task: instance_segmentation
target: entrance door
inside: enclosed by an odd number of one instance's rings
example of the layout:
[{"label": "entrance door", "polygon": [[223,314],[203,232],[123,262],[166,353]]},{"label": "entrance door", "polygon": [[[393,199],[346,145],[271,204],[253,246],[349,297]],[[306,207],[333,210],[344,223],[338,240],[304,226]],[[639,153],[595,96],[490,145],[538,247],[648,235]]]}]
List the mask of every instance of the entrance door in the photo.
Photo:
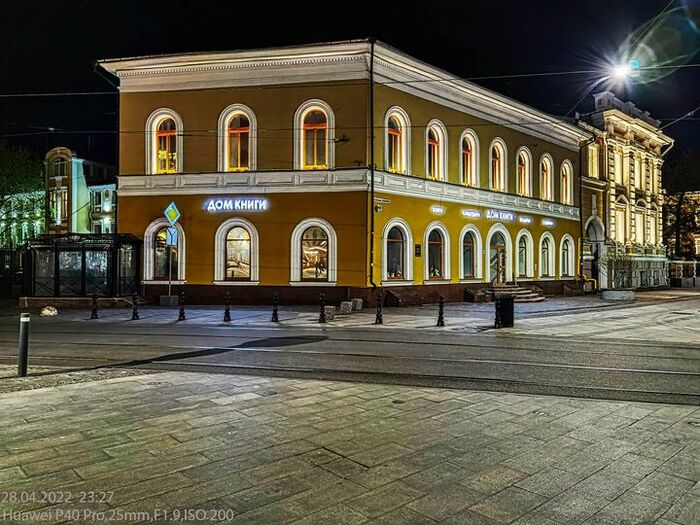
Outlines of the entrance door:
[{"label": "entrance door", "polygon": [[499,231],[491,237],[489,254],[490,260],[490,278],[494,284],[504,284],[506,281],[506,246],[504,237]]}]

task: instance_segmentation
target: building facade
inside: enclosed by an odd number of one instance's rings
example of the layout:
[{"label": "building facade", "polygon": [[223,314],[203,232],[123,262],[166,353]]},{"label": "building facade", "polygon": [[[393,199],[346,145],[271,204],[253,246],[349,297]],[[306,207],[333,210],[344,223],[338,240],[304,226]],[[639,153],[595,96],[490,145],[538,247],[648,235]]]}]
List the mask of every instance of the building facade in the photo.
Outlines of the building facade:
[{"label": "building facade", "polygon": [[[194,301],[213,302],[215,295],[229,290],[238,302],[268,300],[272,289],[282,289],[283,301],[311,301],[322,291],[330,301],[354,297],[373,298],[376,287],[433,300],[441,293],[449,299],[461,299],[463,288],[479,289],[507,282],[538,285],[548,293],[558,293],[578,275],[580,230],[578,175],[579,147],[590,133],[488,90],[464,81],[380,43],[362,41],[276,49],[105,60],[99,65],[120,79],[120,164],[118,182],[118,230],[143,239],[142,280],[146,294],[163,293],[168,281],[180,285]],[[172,202],[180,210],[176,238],[169,237],[164,210]]]},{"label": "building facade", "polygon": [[673,145],[673,140],[661,131],[659,122],[637,108],[630,102],[621,102],[611,91],[594,94],[594,111],[579,122],[580,127],[594,136],[583,146],[582,155],[587,161],[582,177],[583,255],[583,274],[596,280],[600,289],[612,285],[604,262],[614,253],[625,254],[631,258],[630,273],[621,280],[633,288],[667,286],[666,249],[664,245],[662,209],[664,198],[661,181],[661,169],[664,156]]}]

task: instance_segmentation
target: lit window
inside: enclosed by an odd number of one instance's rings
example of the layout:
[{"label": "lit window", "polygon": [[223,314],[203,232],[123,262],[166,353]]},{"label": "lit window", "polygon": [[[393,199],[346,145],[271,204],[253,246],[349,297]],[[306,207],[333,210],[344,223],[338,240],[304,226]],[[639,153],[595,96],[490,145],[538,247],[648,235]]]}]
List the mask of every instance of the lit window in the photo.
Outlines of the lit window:
[{"label": "lit window", "polygon": [[404,235],[399,227],[394,226],[389,231],[387,236],[386,247],[387,279],[392,280],[405,280],[405,263],[404,259],[405,247],[405,242]]},{"label": "lit window", "polygon": [[428,177],[432,179],[439,179],[441,171],[440,161],[441,147],[438,131],[434,128],[430,128],[428,131],[427,154],[428,160]]},{"label": "lit window", "polygon": [[550,250],[551,252],[550,242],[549,238],[544,238],[541,243],[540,260],[540,272],[541,276],[546,277],[550,276],[551,272],[550,259]]},{"label": "lit window", "polygon": [[549,157],[543,157],[540,162],[540,200],[552,200],[552,179],[551,175],[552,167]]},{"label": "lit window", "polygon": [[462,279],[473,279],[475,276],[475,242],[473,233],[469,232],[466,232],[463,238],[462,247],[463,269]]},{"label": "lit window", "polygon": [[228,141],[227,146],[228,157],[227,160],[227,171],[247,171],[250,167],[250,135],[251,127],[249,117],[242,113],[234,113],[229,121],[227,132]]},{"label": "lit window", "polygon": [[392,115],[388,120],[387,132],[388,162],[388,171],[396,173],[402,173],[404,170],[403,165],[403,140],[402,135],[403,133],[401,124],[396,116]]},{"label": "lit window", "polygon": [[164,117],[158,124],[155,135],[156,155],[156,165],[155,173],[162,174],[175,173],[177,170],[177,142],[176,138],[177,132],[175,121],[169,117]]},{"label": "lit window", "polygon": [[329,241],[327,233],[321,227],[313,226],[306,229],[303,233],[301,239],[301,281],[328,281],[328,255]]},{"label": "lit window", "polygon": [[168,227],[163,227],[156,232],[154,239],[153,248],[154,252],[153,279],[158,280],[178,280],[178,250],[177,239],[173,245],[168,245],[167,240]]},{"label": "lit window", "polygon": [[474,149],[470,137],[464,136],[462,140],[462,183],[469,186],[474,186]]},{"label": "lit window", "polygon": [[517,182],[518,186],[517,190],[519,195],[526,196],[530,196],[530,160],[528,155],[523,149],[518,153],[517,164]]},{"label": "lit window", "polygon": [[241,227],[233,227],[229,231],[226,237],[225,276],[225,280],[250,280],[251,276],[251,237],[249,232],[245,229]]},{"label": "lit window", "polygon": [[491,164],[490,184],[492,190],[502,192],[506,191],[505,153],[505,146],[498,138],[491,146],[490,158]]},{"label": "lit window", "polygon": [[561,180],[560,184],[561,198],[561,203],[569,205],[573,204],[573,196],[572,173],[571,167],[568,162],[564,162],[561,167]]},{"label": "lit window", "polygon": [[60,157],[53,160],[52,159],[50,172],[52,177],[65,177],[67,174],[67,161],[63,158]]},{"label": "lit window", "polygon": [[428,279],[444,279],[444,242],[443,237],[439,230],[433,228],[428,237]]},{"label": "lit window", "polygon": [[303,121],[303,169],[324,169],[328,167],[327,154],[328,156],[328,121],[325,113],[318,109],[313,109],[305,114]]}]

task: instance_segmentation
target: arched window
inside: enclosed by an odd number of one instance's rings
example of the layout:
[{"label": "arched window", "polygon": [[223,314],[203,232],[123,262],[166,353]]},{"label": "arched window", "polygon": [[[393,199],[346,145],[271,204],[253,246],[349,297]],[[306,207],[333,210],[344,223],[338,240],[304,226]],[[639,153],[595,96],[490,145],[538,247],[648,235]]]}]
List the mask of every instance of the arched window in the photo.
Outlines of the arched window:
[{"label": "arched window", "polygon": [[328,235],[323,229],[317,226],[311,226],[304,231],[301,238],[301,281],[328,281]]},{"label": "arched window", "polygon": [[395,115],[391,115],[388,120],[387,130],[388,164],[388,171],[395,173],[403,173],[403,168],[402,164],[403,156],[403,148],[402,127],[398,119]]},{"label": "arched window", "polygon": [[303,126],[303,169],[324,169],[328,167],[328,140],[327,136],[328,126],[327,118],[324,112],[319,109],[313,109],[304,115]]},{"label": "arched window", "polygon": [[156,174],[176,173],[177,169],[177,143],[176,138],[177,130],[175,122],[171,117],[164,117],[158,124],[156,131]]},{"label": "arched window", "polygon": [[51,161],[50,168],[50,173],[52,177],[65,177],[67,174],[67,162],[65,158],[61,157],[56,157]]},{"label": "arched window", "polygon": [[251,237],[249,232],[244,228],[237,226],[230,229],[226,237],[225,280],[251,280]]},{"label": "arched window", "polygon": [[495,191],[503,192],[507,191],[506,172],[506,152],[505,145],[501,139],[495,139],[491,145],[490,156],[490,188]]},{"label": "arched window", "polygon": [[398,106],[394,106],[387,111],[385,118],[385,162],[386,170],[393,173],[409,173],[410,169],[410,121],[405,111]]},{"label": "arched window", "polygon": [[406,280],[405,261],[405,241],[403,232],[398,226],[394,226],[389,230],[386,241],[387,280]]},{"label": "arched window", "polygon": [[237,113],[232,115],[229,121],[227,131],[227,146],[226,151],[227,171],[246,171],[250,169],[250,140],[251,126],[250,121],[247,115],[243,113]]},{"label": "arched window", "polygon": [[551,159],[548,155],[544,155],[540,161],[540,200],[552,200],[553,196],[552,171],[552,163]]},{"label": "arched window", "polygon": [[528,149],[522,146],[518,151],[517,158],[517,191],[519,195],[526,196],[531,196],[531,156]]},{"label": "arched window", "polygon": [[462,279],[474,279],[476,276],[476,253],[475,249],[476,245],[474,235],[472,232],[468,231],[463,235],[462,246]]},{"label": "arched window", "polygon": [[178,240],[174,238],[174,244],[168,243],[168,227],[162,227],[155,233],[153,243],[153,280],[179,280],[178,267],[178,248],[177,244]]},{"label": "arched window", "polygon": [[539,276],[543,278],[555,277],[555,246],[553,238],[550,233],[544,233],[540,239],[539,252]]},{"label": "arched window", "polygon": [[429,128],[428,133],[427,151],[428,161],[428,177],[432,179],[438,179],[440,176],[440,148],[441,148],[439,136],[436,129],[432,128]]},{"label": "arched window", "polygon": [[478,150],[476,134],[472,130],[467,130],[462,134],[461,145],[461,156],[460,160],[461,176],[461,180],[462,184],[473,187],[478,187],[477,164],[477,156]]},{"label": "arched window", "polygon": [[567,161],[563,161],[561,168],[560,186],[561,198],[561,203],[569,205],[573,204],[573,192],[572,169],[572,165]]},{"label": "arched window", "polygon": [[489,249],[489,254],[490,272],[491,280],[497,283],[505,283],[507,279],[507,248],[504,236],[501,232],[495,232],[491,238]]},{"label": "arched window", "polygon": [[430,231],[428,238],[428,279],[444,279],[444,240],[441,233],[437,228]]},{"label": "arched window", "polygon": [[571,266],[570,261],[571,247],[569,239],[564,239],[562,244],[561,255],[561,275],[562,277],[571,275]]},{"label": "arched window", "polygon": [[146,121],[146,174],[166,174],[183,172],[182,147],[182,136],[183,125],[182,120],[177,113],[170,109],[162,108],[153,112]]},{"label": "arched window", "polygon": [[526,277],[527,275],[528,256],[527,249],[527,240],[525,236],[521,236],[519,240],[518,247],[518,273],[519,277]]},{"label": "arched window", "polygon": [[294,168],[302,170],[329,169],[334,168],[335,134],[335,118],[331,107],[321,100],[313,99],[302,104],[297,110],[294,117],[294,134],[295,138],[294,153]]}]

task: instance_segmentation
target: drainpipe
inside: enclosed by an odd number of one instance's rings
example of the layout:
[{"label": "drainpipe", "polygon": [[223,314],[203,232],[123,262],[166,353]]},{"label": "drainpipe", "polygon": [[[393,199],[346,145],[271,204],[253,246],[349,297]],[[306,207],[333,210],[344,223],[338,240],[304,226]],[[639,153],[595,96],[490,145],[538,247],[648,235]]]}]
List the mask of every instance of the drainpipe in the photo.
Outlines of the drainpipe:
[{"label": "drainpipe", "polygon": [[374,58],[375,38],[370,38],[369,89],[369,104],[370,146],[369,150],[370,164],[370,205],[371,209],[370,222],[370,249],[369,280],[372,288],[376,288],[376,283],[374,282],[375,228],[375,206],[374,202],[375,188],[375,151],[374,143],[375,139],[374,118]]},{"label": "drainpipe", "polygon": [[579,149],[579,202],[580,218],[579,223],[580,229],[579,256],[579,277],[583,279],[583,248],[584,244],[583,213],[583,193],[582,189],[583,183],[583,150],[596,140],[595,134],[591,139],[587,140]]}]

